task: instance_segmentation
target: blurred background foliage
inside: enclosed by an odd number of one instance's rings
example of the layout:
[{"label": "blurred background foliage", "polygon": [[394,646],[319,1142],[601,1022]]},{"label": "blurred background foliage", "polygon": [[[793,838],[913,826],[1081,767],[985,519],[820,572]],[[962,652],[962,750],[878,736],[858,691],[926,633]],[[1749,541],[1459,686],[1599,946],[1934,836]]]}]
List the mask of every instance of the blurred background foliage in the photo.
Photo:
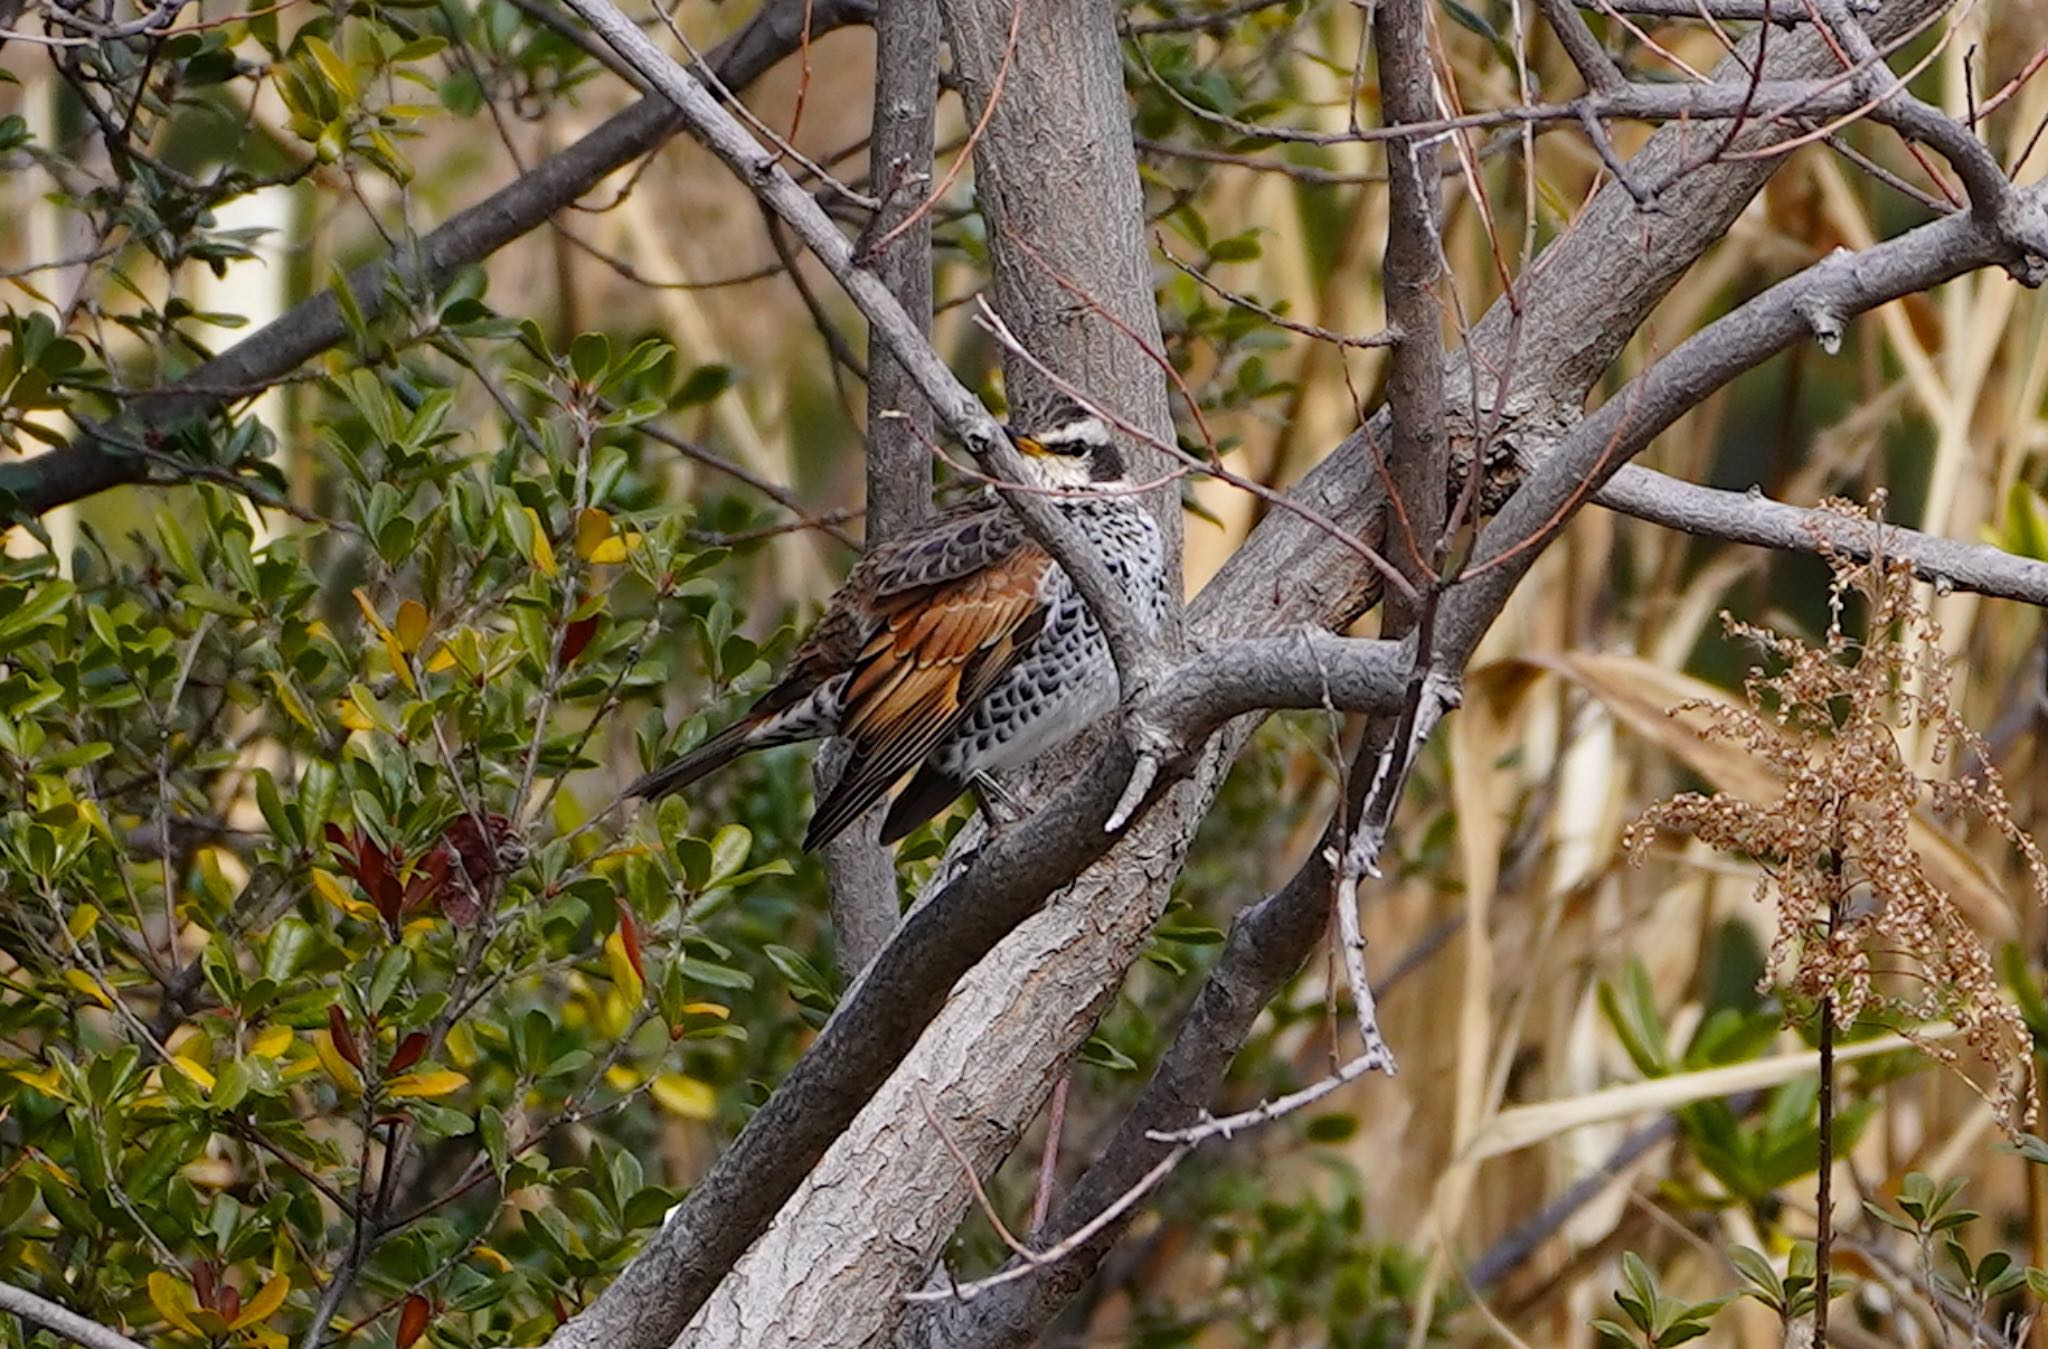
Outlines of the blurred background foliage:
[{"label": "blurred background foliage", "polygon": [[[856,318],[704,152],[679,141],[436,294],[408,293],[294,378],[140,453],[176,454],[186,485],[118,490],[11,529],[0,564],[0,1276],[159,1343],[532,1343],[595,1294],[805,1045],[839,988],[818,865],[797,848],[810,794],[801,752],[768,754],[661,808],[607,809],[643,762],[718,723],[768,672],[856,554],[863,426]],[[1622,865],[1620,831],[1647,803],[1680,788],[1769,789],[1664,710],[1737,687],[1751,656],[1722,636],[1719,609],[1810,636],[1828,619],[1822,566],[1694,540],[1590,511],[1546,555],[1490,639],[1401,819],[1393,867],[1366,914],[1385,1026],[1406,1071],[1187,1163],[1055,1332],[1063,1344],[1663,1343],[1695,1323],[1717,1344],[1780,1344],[1812,1218],[1817,1081],[1761,976],[1772,917],[1752,900],[1753,867],[1674,841],[1641,870]],[[207,0],[177,30],[52,52],[17,38],[1,49],[0,463],[94,423],[573,141],[631,96],[547,0],[239,8]],[[1292,482],[1376,402],[1385,356],[1279,327],[1215,287],[1334,334],[1376,331],[1386,202],[1376,146],[1273,144],[1202,114],[1333,132],[1377,113],[1354,5],[1134,5],[1125,52],[1170,357],[1201,404],[1181,431],[1265,482]],[[1894,520],[2048,557],[2048,300],[1985,272],[1855,324],[1838,355],[1801,348],[1701,404],[1649,456],[1669,473],[1802,502],[1887,487]],[[1839,1186],[1888,1216],[1848,1216],[1840,1344],[1940,1344],[2037,1302],[2021,1271],[2048,1262],[2048,1184],[1964,1082],[1905,1051],[1844,1068]],[[1267,725],[1204,827],[1170,915],[1083,1057],[1062,1157],[1076,1169],[1120,1118],[1237,909],[1289,875],[1337,799],[1340,727],[1303,715]],[[1925,207],[1819,147],[1796,155],[1629,347],[1610,389],[1709,319],[1836,246],[1859,247],[1926,217]],[[1575,132],[1474,135],[1475,173],[1449,177],[1446,247],[1463,313],[1476,316],[1601,181],[1599,156]],[[2041,614],[1958,594],[1938,601],[1959,704],[2004,772],[2021,826],[2048,834]],[[1992,946],[2037,1038],[2048,1033],[2042,921],[2002,840],[1930,817],[1920,835],[1931,868]],[[836,173],[861,178],[873,39],[848,28],[762,79],[747,103]],[[1957,112],[2016,76],[2048,38],[2048,15],[2024,0],[1983,0],[1907,49],[1922,94]],[[1517,102],[1519,51],[1534,90],[1578,88],[1555,43],[1503,0],[1440,7],[1444,76],[1466,108]],[[1299,1086],[1330,1062],[1333,970],[1313,961],[1265,1017],[1219,1110]],[[993,354],[963,305],[988,282],[969,172],[938,213],[939,349],[999,401]],[[1208,482],[1189,489],[1188,588],[1198,588],[1259,516],[1255,500]],[[1704,24],[1648,21],[1636,32],[1593,18],[1640,70],[1711,66],[1722,48]],[[2017,161],[2048,112],[2048,81],[2024,84],[1981,127],[2002,162]],[[1852,126],[1845,142],[1924,191],[1927,175],[1887,132]],[[1006,1214],[1028,1209],[1035,1136],[991,1188]],[[676,21],[705,47],[745,15],[686,0]],[[907,897],[959,814],[903,850]],[[954,1252],[969,1273],[1002,1255],[978,1220]],[[951,96],[940,107],[942,155],[967,134]],[[1745,1086],[1708,1090],[1694,1074],[1745,1064]]]}]

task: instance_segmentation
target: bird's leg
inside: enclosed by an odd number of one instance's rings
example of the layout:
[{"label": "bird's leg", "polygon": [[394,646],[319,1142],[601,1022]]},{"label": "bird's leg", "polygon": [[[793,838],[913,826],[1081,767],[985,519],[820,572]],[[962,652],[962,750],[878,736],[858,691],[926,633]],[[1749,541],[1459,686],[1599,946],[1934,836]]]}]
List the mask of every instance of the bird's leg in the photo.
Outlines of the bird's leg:
[{"label": "bird's leg", "polygon": [[975,791],[983,806],[991,833],[1021,821],[1031,812],[1021,799],[999,784],[991,774],[978,771],[972,780]]}]

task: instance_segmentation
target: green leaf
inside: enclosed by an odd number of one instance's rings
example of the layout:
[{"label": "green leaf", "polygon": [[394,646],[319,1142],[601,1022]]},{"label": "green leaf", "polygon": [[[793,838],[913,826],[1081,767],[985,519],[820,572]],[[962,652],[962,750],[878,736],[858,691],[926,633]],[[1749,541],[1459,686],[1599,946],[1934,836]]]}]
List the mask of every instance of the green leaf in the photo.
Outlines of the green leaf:
[{"label": "green leaf", "polygon": [[75,589],[71,582],[60,580],[48,580],[31,589],[27,598],[13,603],[11,611],[0,617],[0,646],[20,639],[32,630],[48,623],[62,611],[74,595]]},{"label": "green leaf", "polygon": [[577,335],[572,341],[569,356],[571,370],[578,382],[587,387],[593,387],[598,384],[610,360],[611,351],[609,338],[604,333],[586,332]]},{"label": "green leaf", "polygon": [[316,934],[311,925],[295,915],[288,914],[274,923],[266,940],[262,968],[264,977],[280,984],[298,972],[314,947]]},{"label": "green leaf", "polygon": [[670,402],[671,409],[678,411],[712,402],[730,387],[734,379],[734,373],[730,367],[722,364],[711,364],[697,367],[685,378]]}]

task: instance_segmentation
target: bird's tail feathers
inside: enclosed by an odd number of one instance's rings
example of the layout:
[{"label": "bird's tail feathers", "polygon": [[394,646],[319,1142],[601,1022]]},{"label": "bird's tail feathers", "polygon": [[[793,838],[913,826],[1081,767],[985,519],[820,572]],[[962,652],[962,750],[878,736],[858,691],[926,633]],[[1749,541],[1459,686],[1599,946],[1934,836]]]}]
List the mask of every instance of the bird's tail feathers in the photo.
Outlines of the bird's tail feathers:
[{"label": "bird's tail feathers", "polygon": [[968,784],[926,763],[893,801],[880,831],[880,841],[886,845],[895,843],[944,810],[966,790]]},{"label": "bird's tail feathers", "polygon": [[674,760],[648,773],[626,789],[627,796],[655,800],[681,790],[720,769],[750,750],[762,746],[754,739],[765,718],[748,715]]}]

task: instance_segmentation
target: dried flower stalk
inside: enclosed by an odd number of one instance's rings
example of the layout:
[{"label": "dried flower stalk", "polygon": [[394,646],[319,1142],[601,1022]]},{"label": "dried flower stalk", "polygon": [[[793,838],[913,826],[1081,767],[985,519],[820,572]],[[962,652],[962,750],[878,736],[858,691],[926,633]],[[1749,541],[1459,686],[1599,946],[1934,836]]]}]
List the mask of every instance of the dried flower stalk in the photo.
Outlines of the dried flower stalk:
[{"label": "dried flower stalk", "polygon": [[[1954,708],[1938,622],[1920,602],[1909,564],[1884,554],[1881,495],[1868,508],[1833,499],[1824,508],[1867,523],[1873,535],[1870,561],[1853,558],[1821,541],[1833,574],[1830,624],[1821,646],[1722,616],[1729,634],[1755,643],[1765,659],[1745,680],[1746,705],[1694,702],[1674,711],[1704,710],[1703,736],[1736,743],[1775,769],[1785,788],[1777,800],[1761,805],[1725,795],[1683,794],[1649,808],[1626,832],[1623,846],[1639,862],[1661,828],[1689,834],[1719,851],[1747,855],[1761,867],[1758,899],[1777,893],[1778,916],[1767,977],[1792,997],[1819,1005],[1829,998],[1841,1025],[1869,1011],[1918,1023],[1951,1018],[1996,1074],[1990,1089],[1972,1082],[2009,1124],[2034,1118],[2035,1102],[2029,1038],[2018,1011],[2002,994],[1984,944],[1946,893],[1931,881],[1909,839],[1909,823],[1924,800],[1938,812],[1973,815],[1987,822],[2021,854],[2038,897],[2048,901],[2048,868],[2036,843],[2018,826],[1984,743]],[[1903,757],[1896,732],[1915,726],[1934,732],[1934,762],[1965,766],[1955,778],[1922,778]],[[1919,992],[1904,996],[1874,978],[1874,956],[1914,977]],[[1852,594],[1863,598],[1863,638],[1852,636],[1843,623]],[[1926,1051],[1961,1073],[1954,1051],[1929,1043]]]}]

